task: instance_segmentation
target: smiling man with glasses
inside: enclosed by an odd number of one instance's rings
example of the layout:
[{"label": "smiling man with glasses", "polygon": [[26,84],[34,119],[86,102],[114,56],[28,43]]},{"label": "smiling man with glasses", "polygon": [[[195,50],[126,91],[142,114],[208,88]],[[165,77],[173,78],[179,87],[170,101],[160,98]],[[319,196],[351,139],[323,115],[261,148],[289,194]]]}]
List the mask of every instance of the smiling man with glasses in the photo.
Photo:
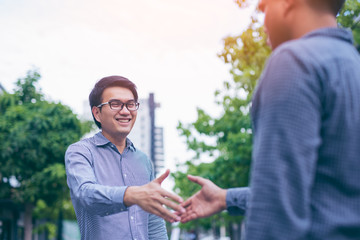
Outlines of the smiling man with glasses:
[{"label": "smiling man with glasses", "polygon": [[126,78],[119,76],[109,76],[98,81],[89,96],[90,105],[95,123],[102,130],[92,137],[85,139],[71,145],[66,152],[65,159],[67,178],[71,196],[81,233],[81,239],[104,239],[108,240],[123,239],[143,240],[148,239],[168,239],[164,222],[160,217],[170,222],[179,221],[180,217],[162,206],[165,205],[179,212],[184,211],[177,203],[183,202],[181,198],[161,188],[161,183],[168,176],[169,170],[158,178],[154,180],[154,170],[151,162],[142,152],[135,148],[134,144],[127,137],[135,123],[139,106],[136,86]]}]

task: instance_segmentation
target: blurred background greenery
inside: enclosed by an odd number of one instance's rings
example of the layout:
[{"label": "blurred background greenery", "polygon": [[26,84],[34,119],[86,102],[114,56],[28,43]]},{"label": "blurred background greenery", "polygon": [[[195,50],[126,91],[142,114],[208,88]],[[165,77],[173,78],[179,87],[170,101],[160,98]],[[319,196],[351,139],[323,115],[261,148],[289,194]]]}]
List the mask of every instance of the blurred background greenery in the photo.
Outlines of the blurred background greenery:
[{"label": "blurred background greenery", "polygon": [[[64,166],[64,154],[68,145],[78,140],[93,128],[93,122],[83,121],[65,105],[47,100],[38,85],[41,76],[38,70],[34,69],[28,72],[26,76],[18,79],[13,93],[0,92],[0,219],[10,211],[19,215],[23,213],[24,229],[17,230],[10,239],[30,239],[33,233],[44,235],[43,239],[65,239],[64,228],[71,221],[76,220],[68,190]],[[201,109],[197,109],[197,120],[192,123],[178,122],[178,133],[185,138],[188,148],[194,155],[192,159],[183,159],[172,176],[175,181],[174,191],[185,199],[194,194],[200,188],[186,179],[187,174],[202,176],[211,180],[222,188],[241,187],[248,185],[252,146],[252,132],[249,111],[251,104],[251,97],[267,58],[272,51],[266,44],[266,37],[262,24],[261,14],[257,10],[253,13],[252,21],[246,30],[237,36],[231,36],[224,39],[223,50],[217,54],[230,68],[232,78],[223,83],[223,88],[214,92],[214,99],[223,112],[215,117]],[[185,224],[175,226],[198,237],[203,232],[212,232],[213,236],[226,236],[231,239],[239,239],[243,217],[229,217],[226,213],[221,213],[206,219],[201,219]],[[354,36],[354,44],[360,53],[360,0],[347,0],[345,6],[338,17],[339,26],[352,30]],[[12,231],[17,222],[4,222],[1,228],[0,239],[8,239],[5,231]],[[239,7],[246,7],[247,0],[235,0]],[[168,224],[169,235],[173,226]],[[210,159],[204,163],[203,158]]]}]

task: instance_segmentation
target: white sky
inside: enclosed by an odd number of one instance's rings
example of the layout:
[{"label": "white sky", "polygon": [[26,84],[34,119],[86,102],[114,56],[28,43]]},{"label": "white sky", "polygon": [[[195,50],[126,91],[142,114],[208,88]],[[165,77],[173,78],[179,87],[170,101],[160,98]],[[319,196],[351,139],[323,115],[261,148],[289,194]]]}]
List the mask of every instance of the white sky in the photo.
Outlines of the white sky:
[{"label": "white sky", "polygon": [[25,76],[27,71],[34,67],[38,68],[42,76],[39,83],[48,100],[60,101],[69,106],[78,114],[83,113],[83,104],[96,81],[108,75],[121,75],[127,77],[136,84],[141,98],[147,97],[150,92],[154,92],[156,101],[162,105],[156,112],[156,125],[164,127],[165,153],[166,165],[173,170],[175,160],[182,161],[189,160],[184,143],[185,139],[180,137],[176,128],[178,121],[189,123],[196,120],[196,107],[200,107],[211,113],[220,113],[214,102],[214,90],[222,88],[223,81],[231,79],[227,66],[215,55],[223,49],[222,39],[227,36],[240,34],[249,24],[254,5],[246,10],[241,9],[231,0],[67,0],[0,0],[0,82],[7,91],[13,91],[17,78]]}]

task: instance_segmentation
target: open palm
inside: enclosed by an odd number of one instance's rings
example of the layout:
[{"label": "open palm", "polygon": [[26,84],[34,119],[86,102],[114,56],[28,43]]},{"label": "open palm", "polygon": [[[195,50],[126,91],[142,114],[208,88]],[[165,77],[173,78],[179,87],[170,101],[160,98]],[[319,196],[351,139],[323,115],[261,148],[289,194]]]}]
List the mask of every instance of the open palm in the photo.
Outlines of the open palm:
[{"label": "open palm", "polygon": [[209,180],[201,177],[193,176],[189,175],[188,178],[189,180],[202,186],[202,189],[183,203],[181,204],[187,211],[181,215],[181,222],[184,223],[198,218],[202,218],[210,216],[225,209],[226,209],[226,190],[219,187]]}]

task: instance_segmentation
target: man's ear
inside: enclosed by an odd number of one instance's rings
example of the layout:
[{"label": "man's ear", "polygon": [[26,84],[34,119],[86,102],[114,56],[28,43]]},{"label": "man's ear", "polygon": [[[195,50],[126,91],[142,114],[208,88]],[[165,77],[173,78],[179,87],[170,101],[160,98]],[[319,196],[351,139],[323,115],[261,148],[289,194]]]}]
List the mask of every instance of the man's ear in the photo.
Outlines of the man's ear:
[{"label": "man's ear", "polygon": [[283,9],[284,17],[290,16],[289,15],[300,2],[301,1],[305,1],[303,0],[283,0]]},{"label": "man's ear", "polygon": [[92,113],[95,119],[99,122],[101,122],[99,116],[100,112],[100,108],[99,108],[95,106],[93,106],[92,109]]}]

